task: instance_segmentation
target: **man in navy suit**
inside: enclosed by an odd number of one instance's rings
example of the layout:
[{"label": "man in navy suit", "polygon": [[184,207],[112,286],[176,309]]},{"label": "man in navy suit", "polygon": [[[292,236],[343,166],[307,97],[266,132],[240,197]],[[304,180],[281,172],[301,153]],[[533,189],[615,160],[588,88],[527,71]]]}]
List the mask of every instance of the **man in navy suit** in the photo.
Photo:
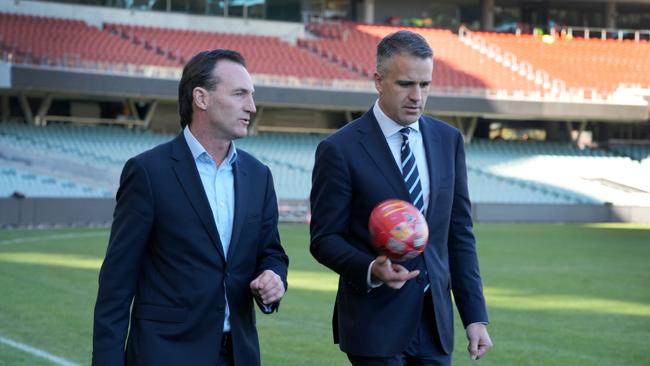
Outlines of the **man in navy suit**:
[{"label": "man in navy suit", "polygon": [[260,356],[253,301],[267,314],[276,310],[285,291],[288,259],[281,245],[277,228],[278,218],[277,201],[269,168],[235,146],[234,140],[246,136],[251,114],[256,111],[253,98],[254,87],[243,57],[235,51],[219,49],[196,54],[185,67],[179,86],[179,109],[183,131],[175,138],[129,160],[123,168],[108,248],[100,273],[93,332],[93,365],[244,365],[260,365]]},{"label": "man in navy suit", "polygon": [[[442,122],[422,115],[432,78],[433,54],[426,41],[416,33],[401,31],[387,36],[378,45],[375,85],[380,97],[370,110],[321,142],[317,148],[311,196],[311,253],[320,262],[340,274],[333,319],[334,340],[347,355],[352,365],[450,365],[453,345],[453,312],[450,292],[452,292],[469,340],[469,352],[472,359],[481,358],[492,346],[486,327],[488,321],[473,233],[462,135],[454,128]],[[379,202],[396,198],[411,202],[425,214],[430,234],[426,251],[414,259],[398,264],[377,253],[369,239],[368,222],[370,212]]]}]

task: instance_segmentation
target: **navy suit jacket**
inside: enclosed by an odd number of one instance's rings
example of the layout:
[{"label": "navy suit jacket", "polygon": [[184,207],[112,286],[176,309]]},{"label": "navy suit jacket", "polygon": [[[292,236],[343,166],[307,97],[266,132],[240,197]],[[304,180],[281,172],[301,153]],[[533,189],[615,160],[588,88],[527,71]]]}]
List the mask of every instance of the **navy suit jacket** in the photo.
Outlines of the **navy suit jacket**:
[{"label": "navy suit jacket", "polygon": [[378,203],[388,199],[410,200],[403,178],[371,109],[360,118],[350,123],[321,142],[317,148],[311,196],[311,253],[321,263],[338,273],[340,277],[333,318],[334,339],[343,351],[352,355],[371,357],[390,357],[403,351],[414,336],[421,313],[424,284],[428,282],[431,288],[437,328],[444,352],[451,353],[453,348],[453,312],[450,290],[452,290],[463,324],[488,321],[475,247],[468,190],[463,140],[458,130],[440,121],[424,116],[419,120],[430,176],[430,198],[426,215],[430,235],[424,255],[403,264],[410,269],[422,267],[422,256],[427,269],[416,279],[410,280],[398,291],[383,285],[369,291],[366,280],[368,267],[378,254],[370,243],[368,225],[369,214]]},{"label": "navy suit jacket", "polygon": [[228,301],[235,362],[239,365],[260,365],[260,358],[252,294],[248,284],[267,268],[281,276],[286,288],[288,259],[283,250],[277,229],[278,216],[277,203],[270,169],[240,149],[233,168],[235,191],[235,209],[232,237],[228,253],[224,253],[215,222],[193,158],[184,138],[181,134],[171,141],[160,145],[129,160],[123,168],[107,253],[100,272],[98,295],[94,314],[93,365],[216,365],[220,349],[225,310],[225,293]]}]

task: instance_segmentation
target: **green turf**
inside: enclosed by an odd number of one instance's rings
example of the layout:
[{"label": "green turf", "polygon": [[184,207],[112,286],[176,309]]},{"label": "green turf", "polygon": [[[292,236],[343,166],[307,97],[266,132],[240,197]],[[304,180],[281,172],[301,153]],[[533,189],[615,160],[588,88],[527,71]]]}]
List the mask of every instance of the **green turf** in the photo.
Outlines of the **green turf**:
[{"label": "green turf", "polygon": [[[483,224],[477,226],[478,247],[491,321],[489,328],[495,344],[493,351],[477,364],[487,365],[649,365],[648,341],[650,334],[650,227],[623,225],[535,225]],[[92,312],[96,293],[97,273],[106,246],[108,231],[99,229],[62,229],[58,230],[2,230],[0,234],[0,335],[81,364],[89,364],[91,348]],[[264,365],[347,365],[346,358],[332,342],[330,323],[337,277],[315,262],[308,253],[308,228],[303,225],[283,225],[281,232],[284,244],[291,258],[290,287],[279,313],[268,317],[257,313]],[[46,361],[0,343],[0,365],[48,365]],[[457,319],[455,365],[469,365],[463,331]],[[48,236],[59,237],[47,240],[36,240]],[[10,241],[28,239],[21,243]]]}]

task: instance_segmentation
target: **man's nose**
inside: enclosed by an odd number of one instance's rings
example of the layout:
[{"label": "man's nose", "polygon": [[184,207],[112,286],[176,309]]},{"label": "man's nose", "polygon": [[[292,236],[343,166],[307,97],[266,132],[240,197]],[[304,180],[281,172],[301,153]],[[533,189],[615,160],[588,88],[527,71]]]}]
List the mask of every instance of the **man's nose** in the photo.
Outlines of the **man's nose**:
[{"label": "man's nose", "polygon": [[251,96],[245,106],[245,111],[250,113],[254,113],[256,112],[256,108],[255,103],[252,97]]},{"label": "man's nose", "polygon": [[422,93],[423,91],[421,87],[419,86],[415,86],[410,90],[409,94],[409,98],[413,101],[420,101],[422,98]]}]

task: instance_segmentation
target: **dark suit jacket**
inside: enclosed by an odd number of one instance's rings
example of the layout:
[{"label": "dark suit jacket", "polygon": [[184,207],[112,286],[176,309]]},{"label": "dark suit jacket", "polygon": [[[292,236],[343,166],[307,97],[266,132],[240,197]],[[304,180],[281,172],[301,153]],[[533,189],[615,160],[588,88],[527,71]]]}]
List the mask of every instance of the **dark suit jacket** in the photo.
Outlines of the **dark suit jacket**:
[{"label": "dark suit jacket", "polygon": [[463,324],[488,321],[480,276],[472,226],[463,141],[461,134],[454,128],[440,121],[424,116],[419,119],[430,175],[430,198],[426,215],[430,234],[424,255],[404,264],[409,270],[426,264],[419,278],[409,281],[398,291],[383,285],[369,291],[366,280],[369,264],[378,254],[369,241],[368,222],[370,212],[381,201],[394,198],[409,201],[409,196],[401,174],[371,109],[360,118],[350,123],[321,142],[317,149],[311,196],[311,253],[320,262],[338,273],[340,277],[333,319],[334,338],[344,352],[354,355],[370,357],[389,357],[403,351],[414,336],[421,312],[424,284],[430,283],[437,327],[444,352],[449,353],[453,350],[453,311],[450,293],[452,289]]},{"label": "dark suit jacket", "polygon": [[[281,246],[277,229],[278,215],[277,204],[270,169],[240,149],[233,168],[235,191],[235,208],[232,238],[228,253],[224,253],[210,207],[193,158],[184,138],[181,134],[170,142],[162,144],[129,160],[123,169],[108,249],[99,275],[99,287],[94,319],[93,348],[93,365],[204,365],[215,366],[218,358],[225,311],[225,293],[228,300],[235,361],[239,365],[259,365],[260,359],[253,301],[249,283],[264,270],[269,269],[280,275],[286,285],[288,259]],[[126,352],[124,348],[128,329],[129,333]]]}]

